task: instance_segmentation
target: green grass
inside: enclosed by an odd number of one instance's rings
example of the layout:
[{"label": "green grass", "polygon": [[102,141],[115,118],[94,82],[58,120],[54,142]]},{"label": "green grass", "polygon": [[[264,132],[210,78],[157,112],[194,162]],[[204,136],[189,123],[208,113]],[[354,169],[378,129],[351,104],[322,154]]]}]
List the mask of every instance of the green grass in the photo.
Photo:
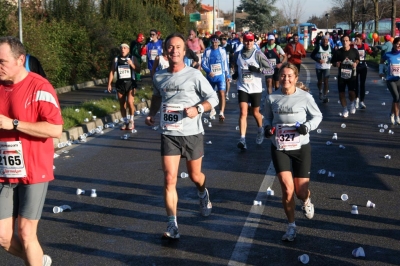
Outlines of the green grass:
[{"label": "green grass", "polygon": [[[119,103],[115,97],[111,96],[100,100],[91,100],[84,102],[78,106],[68,107],[62,108],[62,116],[64,121],[63,130],[66,130],[84,123],[85,118],[92,120],[93,115],[99,118],[103,117],[118,111],[119,111]],[[152,88],[149,86],[143,86],[143,89],[139,87],[136,91],[135,100],[135,105],[143,101],[141,99],[150,100],[152,96]]]}]

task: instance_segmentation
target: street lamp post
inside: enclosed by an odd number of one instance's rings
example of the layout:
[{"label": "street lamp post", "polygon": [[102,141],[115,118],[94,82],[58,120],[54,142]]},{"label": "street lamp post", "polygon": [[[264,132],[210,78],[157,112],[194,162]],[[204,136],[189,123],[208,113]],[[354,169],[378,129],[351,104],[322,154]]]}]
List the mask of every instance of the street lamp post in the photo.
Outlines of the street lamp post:
[{"label": "street lamp post", "polygon": [[185,17],[185,7],[188,3],[188,0],[180,0],[180,4],[181,4],[183,8],[183,13]]},{"label": "street lamp post", "polygon": [[23,43],[23,39],[22,22],[22,15],[21,2],[23,1],[19,0],[18,1],[18,9],[19,25],[19,38],[21,43]]},{"label": "street lamp post", "polygon": [[327,13],[325,14],[326,20],[326,26],[328,32],[328,25],[329,13]]}]

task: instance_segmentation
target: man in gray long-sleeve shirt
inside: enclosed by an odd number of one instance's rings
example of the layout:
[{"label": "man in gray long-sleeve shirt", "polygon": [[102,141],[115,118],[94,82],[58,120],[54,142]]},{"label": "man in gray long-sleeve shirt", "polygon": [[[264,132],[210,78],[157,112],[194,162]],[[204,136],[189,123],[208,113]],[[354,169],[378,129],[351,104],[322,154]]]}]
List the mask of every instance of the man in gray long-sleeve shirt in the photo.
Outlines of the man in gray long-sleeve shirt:
[{"label": "man in gray long-sleeve shirt", "polygon": [[186,163],[190,179],[194,182],[198,190],[198,195],[200,199],[200,215],[207,216],[211,214],[212,207],[208,191],[205,186],[205,176],[201,171],[202,158],[204,154],[203,129],[201,118],[202,112],[210,110],[218,104],[218,96],[209,83],[199,70],[186,66],[184,62],[185,50],[185,41],[183,36],[179,34],[172,34],[165,39],[169,67],[156,73],[153,78],[154,87],[150,112],[145,122],[152,127],[155,123],[155,115],[161,106],[160,128],[161,132],[161,147],[162,163],[164,174],[164,194],[166,210],[168,217],[167,230],[163,233],[163,238],[174,239],[179,238],[177,219],[177,207],[178,197],[176,187],[180,158],[186,158]]},{"label": "man in gray long-sleeve shirt", "polygon": [[260,113],[260,109],[262,90],[262,80],[265,79],[265,75],[272,75],[274,72],[274,67],[264,54],[261,51],[254,48],[254,34],[250,32],[244,34],[243,39],[244,45],[242,50],[235,53],[234,59],[233,61],[235,72],[232,78],[237,81],[238,98],[240,107],[240,116],[239,121],[240,135],[240,139],[236,147],[246,151],[247,147],[245,138],[247,126],[248,104],[249,102],[251,104],[253,115],[256,121],[258,127],[258,131],[255,143],[260,144],[263,142],[264,136],[262,124],[262,116]]}]

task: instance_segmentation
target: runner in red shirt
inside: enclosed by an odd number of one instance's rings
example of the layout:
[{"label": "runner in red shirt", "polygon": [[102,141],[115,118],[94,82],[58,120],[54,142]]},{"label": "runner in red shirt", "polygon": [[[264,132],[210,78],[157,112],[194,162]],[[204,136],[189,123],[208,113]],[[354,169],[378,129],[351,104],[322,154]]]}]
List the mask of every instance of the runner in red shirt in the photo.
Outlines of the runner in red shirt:
[{"label": "runner in red shirt", "polygon": [[[0,240],[0,245],[8,252],[23,259],[26,265],[51,265],[51,259],[48,255],[44,255],[36,234],[39,220],[41,215],[48,186],[48,182],[54,179],[53,170],[53,157],[54,151],[52,138],[59,138],[62,133],[62,120],[59,103],[53,87],[46,79],[35,73],[27,71],[24,66],[26,52],[21,42],[13,37],[0,37],[0,44]],[[18,236],[14,230],[18,231]]]}]

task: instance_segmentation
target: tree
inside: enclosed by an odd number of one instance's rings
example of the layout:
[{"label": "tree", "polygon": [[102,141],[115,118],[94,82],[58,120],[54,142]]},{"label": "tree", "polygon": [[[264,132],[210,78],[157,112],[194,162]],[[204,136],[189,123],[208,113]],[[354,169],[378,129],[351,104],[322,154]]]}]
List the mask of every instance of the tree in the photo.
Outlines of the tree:
[{"label": "tree", "polygon": [[293,20],[296,19],[296,21],[300,23],[303,19],[302,16],[305,4],[308,0],[297,1],[299,0],[281,0],[280,3],[282,12],[287,22],[287,24],[289,24],[293,23]]},{"label": "tree", "polygon": [[392,12],[391,16],[392,20],[391,32],[391,36],[395,36],[396,22],[396,0],[392,0]]},{"label": "tree", "polygon": [[252,31],[261,32],[265,31],[267,29],[272,27],[272,22],[274,19],[273,13],[277,10],[274,6],[276,0],[241,0],[241,3],[238,9],[245,10],[250,15],[242,21],[244,26],[248,26]]}]

